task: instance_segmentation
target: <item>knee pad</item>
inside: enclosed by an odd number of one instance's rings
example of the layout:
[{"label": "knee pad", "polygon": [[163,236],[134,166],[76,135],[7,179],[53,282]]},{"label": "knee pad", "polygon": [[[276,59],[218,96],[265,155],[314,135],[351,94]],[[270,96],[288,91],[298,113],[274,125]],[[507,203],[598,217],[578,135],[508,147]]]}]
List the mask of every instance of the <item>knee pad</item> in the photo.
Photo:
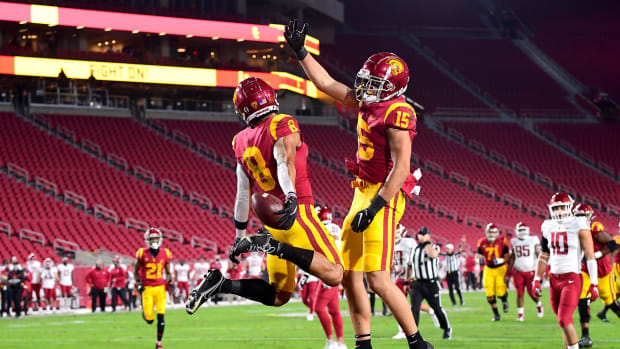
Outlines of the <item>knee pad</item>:
[{"label": "knee pad", "polygon": [[589,323],[591,318],[590,314],[589,303],[588,299],[580,299],[578,304],[578,308],[580,320],[581,323]]}]

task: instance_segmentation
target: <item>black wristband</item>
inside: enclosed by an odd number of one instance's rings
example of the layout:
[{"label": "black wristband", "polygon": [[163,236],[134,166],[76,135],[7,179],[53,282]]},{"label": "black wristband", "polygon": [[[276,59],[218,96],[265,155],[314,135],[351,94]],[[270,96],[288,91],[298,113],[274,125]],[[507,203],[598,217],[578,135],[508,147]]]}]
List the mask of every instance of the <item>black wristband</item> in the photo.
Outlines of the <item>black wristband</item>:
[{"label": "black wristband", "polygon": [[610,254],[612,253],[620,247],[618,246],[617,242],[613,239],[606,243],[609,250]]},{"label": "black wristband", "polygon": [[302,46],[300,49],[295,51],[295,52],[297,56],[300,61],[304,59],[307,56],[308,52],[305,47],[306,46]]},{"label": "black wristband", "polygon": [[387,204],[387,201],[380,196],[381,195],[376,195],[375,197],[368,208],[369,211],[374,215]]},{"label": "black wristband", "polygon": [[235,228],[239,230],[243,230],[247,229],[248,223],[248,221],[244,222],[240,222],[234,219],[233,220]]}]

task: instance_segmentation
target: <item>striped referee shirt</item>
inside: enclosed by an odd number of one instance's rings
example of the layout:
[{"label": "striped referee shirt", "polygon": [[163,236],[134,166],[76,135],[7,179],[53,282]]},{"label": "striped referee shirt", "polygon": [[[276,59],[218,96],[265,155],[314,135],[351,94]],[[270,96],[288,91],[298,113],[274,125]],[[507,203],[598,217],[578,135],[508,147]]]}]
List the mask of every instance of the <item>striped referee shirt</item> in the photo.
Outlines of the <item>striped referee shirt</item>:
[{"label": "striped referee shirt", "polygon": [[443,253],[439,254],[445,257],[446,266],[447,270],[448,273],[457,272],[460,270],[460,262],[459,257],[461,253],[460,252],[456,252],[451,254]]},{"label": "striped referee shirt", "polygon": [[[414,279],[419,280],[434,280],[438,278],[438,258],[430,258],[427,254],[425,247],[417,245],[413,250],[410,256],[409,264],[411,265]],[[430,245],[437,250],[439,250],[439,246],[435,244]]]}]

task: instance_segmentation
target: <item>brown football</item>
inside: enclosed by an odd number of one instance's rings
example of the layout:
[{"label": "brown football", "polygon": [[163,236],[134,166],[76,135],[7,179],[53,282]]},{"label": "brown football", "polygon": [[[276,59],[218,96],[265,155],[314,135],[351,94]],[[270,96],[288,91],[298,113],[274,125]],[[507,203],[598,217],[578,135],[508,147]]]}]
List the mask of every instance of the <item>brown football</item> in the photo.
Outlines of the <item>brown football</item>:
[{"label": "brown football", "polygon": [[264,224],[269,227],[278,228],[277,220],[282,216],[280,214],[276,215],[275,212],[283,209],[283,205],[280,199],[273,195],[266,193],[253,193],[251,202],[253,211],[259,220]]}]

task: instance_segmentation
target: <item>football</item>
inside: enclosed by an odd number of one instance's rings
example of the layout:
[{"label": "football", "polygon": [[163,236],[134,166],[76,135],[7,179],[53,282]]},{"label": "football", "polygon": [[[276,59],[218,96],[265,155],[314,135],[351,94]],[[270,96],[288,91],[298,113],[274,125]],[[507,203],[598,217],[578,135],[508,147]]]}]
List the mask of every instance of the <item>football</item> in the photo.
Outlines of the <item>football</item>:
[{"label": "football", "polygon": [[280,199],[273,195],[266,193],[253,193],[251,202],[253,211],[257,217],[261,222],[267,226],[275,228],[279,227],[278,226],[277,221],[281,216],[274,213],[283,209],[283,205]]}]

